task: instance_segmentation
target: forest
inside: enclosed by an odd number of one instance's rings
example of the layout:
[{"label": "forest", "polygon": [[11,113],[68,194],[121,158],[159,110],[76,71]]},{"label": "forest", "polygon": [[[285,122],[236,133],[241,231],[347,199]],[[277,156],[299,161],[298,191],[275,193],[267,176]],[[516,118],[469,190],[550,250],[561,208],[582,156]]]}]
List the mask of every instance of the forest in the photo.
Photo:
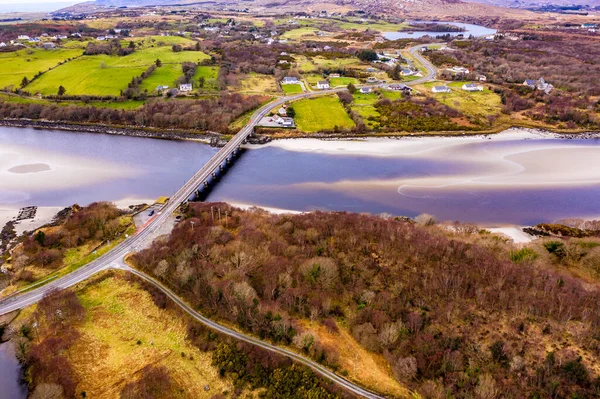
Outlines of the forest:
[{"label": "forest", "polygon": [[69,123],[93,123],[137,127],[142,128],[146,127],[211,131],[223,133],[230,133],[229,124],[246,112],[258,107],[267,98],[263,96],[246,96],[238,94],[222,94],[218,97],[198,100],[188,100],[166,101],[159,99],[148,102],[138,109],[132,110],[121,110],[115,109],[73,105],[66,106],[19,103],[13,103],[0,100],[0,118],[13,119],[19,118],[38,119]]},{"label": "forest", "polygon": [[[597,287],[586,284],[556,266],[551,243],[541,248],[518,250],[474,227],[455,225],[456,237],[450,237],[441,230],[398,219],[345,213],[315,213],[277,216],[259,210],[243,211],[221,203],[213,204],[196,203],[190,205],[185,220],[176,227],[169,238],[134,256],[135,265],[166,284],[206,316],[236,325],[243,330],[274,343],[288,345],[343,374],[337,367],[337,347],[318,342],[303,321],[319,322],[332,332],[347,328],[362,347],[384,356],[397,380],[427,397],[480,397],[535,398],[598,397],[600,386],[597,368],[600,350],[600,293]],[[579,244],[587,252],[581,258],[593,263],[598,259],[598,242]],[[218,219],[216,209],[229,216]]]}]

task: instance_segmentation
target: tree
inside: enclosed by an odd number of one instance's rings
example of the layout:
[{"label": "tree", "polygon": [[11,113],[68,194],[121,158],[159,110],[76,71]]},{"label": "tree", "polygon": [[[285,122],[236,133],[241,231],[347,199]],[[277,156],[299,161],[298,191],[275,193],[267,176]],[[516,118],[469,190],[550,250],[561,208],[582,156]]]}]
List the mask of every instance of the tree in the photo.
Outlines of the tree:
[{"label": "tree", "polygon": [[130,41],[128,47],[128,48],[133,49],[135,49],[135,43],[132,41]]},{"label": "tree", "polygon": [[354,94],[357,90],[357,89],[353,83],[349,83],[347,87],[347,88],[350,93],[350,94]]},{"label": "tree", "polygon": [[181,52],[183,49],[181,45],[173,45],[172,47],[172,51],[175,52]]},{"label": "tree", "polygon": [[202,50],[201,49],[200,43],[198,41],[195,46],[195,50],[198,51]]},{"label": "tree", "polygon": [[162,61],[161,60],[157,58],[155,62],[155,64],[158,68],[159,67],[162,65]]},{"label": "tree", "polygon": [[27,77],[23,77],[22,81],[20,87],[21,85],[21,89],[22,88],[26,87],[29,83],[29,79],[28,81]]},{"label": "tree", "polygon": [[291,106],[287,108],[286,113],[288,117],[293,118],[295,117],[296,113],[293,107],[291,107]]},{"label": "tree", "polygon": [[365,49],[358,52],[357,57],[362,61],[369,62],[374,61],[378,59],[378,56],[376,52],[372,50]]},{"label": "tree", "polygon": [[205,83],[205,77],[201,76],[199,79],[199,87],[202,88],[204,87]]},{"label": "tree", "polygon": [[66,91],[66,89],[61,85],[60,87],[59,85],[58,91],[58,95],[61,96],[65,95]]}]

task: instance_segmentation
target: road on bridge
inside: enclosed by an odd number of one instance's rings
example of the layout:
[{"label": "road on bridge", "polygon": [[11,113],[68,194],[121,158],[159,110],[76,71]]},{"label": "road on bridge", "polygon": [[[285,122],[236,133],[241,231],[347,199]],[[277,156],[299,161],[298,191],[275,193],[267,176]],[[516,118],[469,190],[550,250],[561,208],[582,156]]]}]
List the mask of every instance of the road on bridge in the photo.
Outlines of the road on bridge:
[{"label": "road on bridge", "polygon": [[[104,255],[67,275],[34,289],[8,298],[0,303],[0,315],[24,308],[36,303],[52,291],[68,288],[87,279],[100,271],[110,269],[124,269],[151,283],[161,290],[185,311],[197,320],[209,327],[222,333],[288,357],[311,368],[315,372],[347,390],[363,397],[373,399],[385,398],[339,376],[313,361],[295,353],[222,326],[204,317],[195,311],[166,287],[142,272],[128,267],[124,261],[126,255],[137,250],[148,237],[163,224],[178,207],[192,196],[197,188],[209,180],[214,172],[232,156],[253,132],[255,125],[273,109],[291,101],[335,93],[346,90],[345,88],[313,92],[309,92],[291,96],[281,97],[261,107],[253,114],[248,123],[173,195],[155,218],[136,234],[128,238]],[[422,45],[410,48],[410,53],[427,68],[427,74],[423,77],[405,84],[409,85],[419,84],[435,79],[437,69],[418,53]]]}]

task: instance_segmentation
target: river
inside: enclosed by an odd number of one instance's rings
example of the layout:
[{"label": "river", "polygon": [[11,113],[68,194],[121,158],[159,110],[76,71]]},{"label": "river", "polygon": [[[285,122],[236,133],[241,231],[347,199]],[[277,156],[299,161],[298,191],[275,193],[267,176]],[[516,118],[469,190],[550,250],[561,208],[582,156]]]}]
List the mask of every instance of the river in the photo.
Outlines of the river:
[{"label": "river", "polygon": [[[318,209],[414,216],[429,212],[443,220],[469,221],[491,226],[509,224],[524,225],[570,217],[599,217],[600,211],[600,139],[562,139],[543,134],[513,129],[491,137],[373,139],[361,141],[282,140],[263,146],[250,146],[205,197],[211,201],[223,201],[302,211]],[[131,203],[171,195],[216,152],[215,148],[193,141],[173,141],[95,134],[12,128],[0,128],[0,208],[14,210],[26,205],[49,206],[66,206],[74,203],[85,204],[100,200],[116,201],[126,199]]]},{"label": "river", "polygon": [[1,389],[0,394],[0,398],[21,399],[25,399],[28,395],[27,388],[22,381],[22,371],[21,366],[15,355],[14,343],[8,342],[0,344],[0,385]]},{"label": "river", "polygon": [[426,36],[434,38],[437,36],[446,35],[455,36],[463,34],[465,38],[471,36],[477,37],[481,37],[495,34],[497,30],[478,25],[455,22],[423,21],[411,21],[410,24],[434,23],[439,24],[450,25],[462,28],[464,30],[460,32],[444,32],[422,31],[417,31],[411,32],[407,31],[397,32],[386,32],[382,35],[389,40],[394,40],[412,38],[420,38]]}]

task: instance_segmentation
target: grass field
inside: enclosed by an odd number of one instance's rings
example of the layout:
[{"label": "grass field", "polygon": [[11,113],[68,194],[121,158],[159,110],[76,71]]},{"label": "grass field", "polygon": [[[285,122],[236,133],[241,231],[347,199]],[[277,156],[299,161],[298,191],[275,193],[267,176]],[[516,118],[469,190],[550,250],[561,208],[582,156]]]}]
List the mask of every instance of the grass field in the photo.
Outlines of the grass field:
[{"label": "grass field", "polygon": [[495,115],[500,113],[502,106],[500,96],[492,91],[486,88],[481,92],[467,92],[461,89],[462,85],[469,82],[451,82],[446,85],[451,88],[452,93],[431,93],[432,86],[440,85],[440,82],[429,82],[421,86],[425,94],[434,98],[442,103],[458,110],[468,116],[480,118],[484,118],[490,115]]},{"label": "grass field", "polygon": [[193,46],[197,43],[195,41],[188,38],[177,36],[163,36],[153,35],[155,36],[134,37],[121,40],[121,45],[124,47],[128,46],[130,41],[134,41],[138,47],[144,48],[157,47],[178,45],[185,46]]},{"label": "grass field", "polygon": [[322,57],[315,57],[311,60],[316,66],[324,68],[340,68],[358,65],[362,62],[357,58],[353,57],[347,58],[341,58],[329,59]]},{"label": "grass field", "polygon": [[149,92],[154,92],[159,85],[163,86],[167,85],[171,88],[175,87],[177,79],[183,75],[181,64],[164,64],[159,67],[147,78],[143,80],[140,86],[140,90],[146,90]]},{"label": "grass field", "polygon": [[219,72],[219,66],[200,66],[196,68],[196,72],[193,79],[196,84],[202,76],[205,80],[205,84],[203,90],[204,91],[213,91],[218,89],[217,79]]},{"label": "grass field", "polygon": [[330,83],[331,87],[346,86],[351,83],[355,84],[359,83],[358,79],[349,77],[342,77],[338,78],[330,78]]},{"label": "grass field", "polygon": [[312,37],[316,36],[317,29],[310,27],[303,27],[301,28],[293,29],[282,34],[281,37],[283,39],[292,40],[296,40],[300,39],[304,37]]},{"label": "grass field", "polygon": [[[145,367],[152,365],[167,367],[172,379],[177,382],[181,390],[175,398],[209,398],[216,394],[233,390],[228,380],[219,378],[218,372],[211,364],[211,355],[201,351],[187,340],[187,320],[171,311],[158,308],[147,291],[117,275],[88,285],[77,293],[80,300],[86,311],[86,320],[77,328],[81,335],[74,345],[68,350],[68,357],[82,382],[77,388],[77,392],[86,391],[87,397],[102,398],[117,398],[124,384],[131,381]],[[204,391],[204,385],[209,385],[210,391]]]},{"label": "grass field", "polygon": [[356,125],[348,115],[339,101],[337,97],[328,96],[311,99],[306,99],[295,102],[292,106],[296,112],[295,120],[299,129],[306,132],[315,132],[323,130],[333,130],[336,126],[339,128],[351,128]]},{"label": "grass field", "polygon": [[378,117],[379,113],[376,109],[374,105],[379,99],[378,95],[375,93],[365,94],[357,93],[353,94],[354,100],[351,106],[351,109],[357,112],[361,117],[367,126],[373,128],[378,126],[379,124],[375,122],[368,120],[369,117]]},{"label": "grass field", "polygon": [[[186,52],[174,52],[168,47],[141,49],[128,56],[122,57],[100,55],[84,56],[64,64],[43,75],[27,87],[27,91],[34,93],[39,92],[44,95],[51,95],[56,94],[60,85],[65,86],[67,95],[96,95],[115,96],[119,95],[121,90],[125,89],[132,78],[141,75],[157,58],[161,60],[165,69],[158,72],[158,79],[171,78],[176,75],[175,69],[182,70],[179,64],[185,61],[196,62],[209,58],[209,56],[201,52],[190,51]],[[169,69],[169,64],[176,64],[176,68]]]},{"label": "grass field", "polygon": [[296,94],[301,93],[303,92],[302,87],[300,84],[287,84],[285,85],[281,85],[282,88],[285,94],[289,95],[292,94]]},{"label": "grass field", "polygon": [[47,50],[31,50],[27,49],[9,53],[0,53],[0,62],[3,66],[0,69],[0,89],[12,85],[16,87],[20,85],[24,76],[30,79],[39,72],[44,72],[64,61],[70,58],[76,57],[81,55],[82,51],[77,49],[63,50],[65,49]]},{"label": "grass field", "polygon": [[252,73],[245,76],[240,82],[240,88],[231,88],[236,90],[243,93],[253,94],[274,93],[279,91],[275,77],[270,75],[265,75]]}]

